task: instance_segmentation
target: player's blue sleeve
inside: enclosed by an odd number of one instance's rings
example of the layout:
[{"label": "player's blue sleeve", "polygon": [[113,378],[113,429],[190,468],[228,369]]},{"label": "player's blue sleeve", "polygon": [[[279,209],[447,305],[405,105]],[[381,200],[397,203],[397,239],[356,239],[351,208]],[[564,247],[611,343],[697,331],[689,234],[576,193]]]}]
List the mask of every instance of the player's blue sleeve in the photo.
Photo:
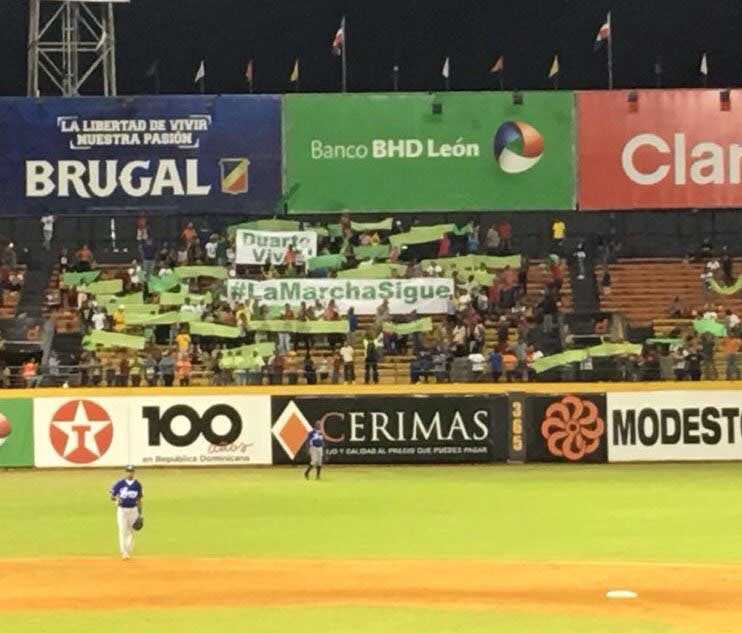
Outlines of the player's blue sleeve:
[{"label": "player's blue sleeve", "polygon": [[111,497],[113,497],[117,496],[120,490],[121,486],[121,482],[120,480],[116,482],[115,482],[111,488],[109,493]]}]

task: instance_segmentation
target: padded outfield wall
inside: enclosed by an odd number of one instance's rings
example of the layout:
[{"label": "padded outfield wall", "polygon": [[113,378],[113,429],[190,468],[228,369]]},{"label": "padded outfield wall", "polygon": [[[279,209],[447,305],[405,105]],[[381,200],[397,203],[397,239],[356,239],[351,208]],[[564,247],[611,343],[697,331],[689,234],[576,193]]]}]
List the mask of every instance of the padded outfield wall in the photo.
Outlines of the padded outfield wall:
[{"label": "padded outfield wall", "polygon": [[602,463],[606,462],[742,460],[742,381],[701,385],[647,383],[638,385],[560,384],[467,385],[278,387],[238,388],[138,388],[21,390],[9,392],[0,402],[0,467],[75,468],[119,467],[130,463],[144,467],[238,466],[305,463],[307,459],[305,440],[310,427],[318,423],[326,438],[326,457],[329,464],[417,464],[521,462]]}]

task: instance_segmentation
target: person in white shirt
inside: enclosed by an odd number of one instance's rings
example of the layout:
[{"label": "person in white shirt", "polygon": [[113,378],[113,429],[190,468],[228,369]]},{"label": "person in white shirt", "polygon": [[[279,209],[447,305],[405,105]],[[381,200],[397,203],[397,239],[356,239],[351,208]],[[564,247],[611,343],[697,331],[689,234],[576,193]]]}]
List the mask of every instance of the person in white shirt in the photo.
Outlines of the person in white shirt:
[{"label": "person in white shirt", "polygon": [[101,310],[97,310],[93,315],[91,319],[93,323],[95,330],[103,330],[105,326],[107,317],[105,313]]},{"label": "person in white shirt", "polygon": [[43,248],[48,251],[49,251],[51,247],[51,243],[53,236],[53,232],[55,217],[53,214],[46,214],[41,219],[42,226],[43,244]]},{"label": "person in white shirt", "polygon": [[218,238],[216,235],[212,235],[209,241],[205,243],[206,260],[207,265],[215,265],[216,261],[218,242]]},{"label": "person in white shirt", "polygon": [[344,384],[351,384],[355,382],[354,359],[354,349],[350,342],[346,341],[345,345],[340,348],[340,354],[343,362],[344,376]]}]

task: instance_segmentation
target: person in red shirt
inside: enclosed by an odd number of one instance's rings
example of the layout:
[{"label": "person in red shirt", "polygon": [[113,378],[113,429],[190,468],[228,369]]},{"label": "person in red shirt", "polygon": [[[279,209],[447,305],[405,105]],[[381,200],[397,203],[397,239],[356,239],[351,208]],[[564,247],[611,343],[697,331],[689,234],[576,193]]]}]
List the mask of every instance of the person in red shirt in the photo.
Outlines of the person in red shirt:
[{"label": "person in red shirt", "polygon": [[498,233],[500,237],[500,248],[503,254],[509,254],[511,251],[512,225],[506,220],[502,220],[498,226]]},{"label": "person in red shirt", "polygon": [[189,222],[183,230],[181,236],[182,240],[184,241],[187,246],[196,240],[197,234],[194,228],[193,223]]},{"label": "person in red shirt", "polygon": [[442,237],[439,242],[438,253],[438,257],[448,257],[450,250],[450,238],[446,232]]},{"label": "person in red shirt", "polygon": [[296,262],[297,254],[292,244],[289,244],[284,254],[283,261],[283,265],[287,266],[294,266]]}]

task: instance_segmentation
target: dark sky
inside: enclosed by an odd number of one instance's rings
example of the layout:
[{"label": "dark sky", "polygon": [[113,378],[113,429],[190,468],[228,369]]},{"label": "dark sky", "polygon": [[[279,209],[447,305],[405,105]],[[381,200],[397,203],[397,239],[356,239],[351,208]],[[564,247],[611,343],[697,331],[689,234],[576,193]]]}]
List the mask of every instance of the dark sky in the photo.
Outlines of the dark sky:
[{"label": "dark sky", "polygon": [[[742,84],[742,2],[735,0],[451,0],[442,3],[436,0],[132,0],[130,5],[117,8],[119,94],[152,93],[152,82],[143,75],[153,60],[160,59],[162,92],[181,93],[194,92],[193,77],[200,59],[207,59],[207,92],[222,93],[245,92],[243,76],[246,60],[255,58],[256,92],[283,92],[289,89],[288,78],[295,57],[301,57],[301,90],[309,92],[338,90],[340,74],[339,59],[330,54],[330,43],[343,13],[347,16],[350,89],[356,91],[391,90],[391,69],[396,60],[400,67],[400,90],[436,90],[442,87],[440,69],[444,56],[451,55],[453,89],[486,89],[496,85],[487,71],[500,53],[506,56],[505,88],[535,89],[552,87],[545,77],[555,51],[559,53],[562,72],[559,87],[565,89],[603,88],[606,84],[605,52],[592,53],[592,43],[609,7],[613,12],[615,85],[619,87],[654,87],[654,62],[661,55],[664,87],[699,86],[698,66],[702,51],[709,52],[710,86],[736,86]],[[0,0],[0,61],[0,95],[25,95],[27,22],[27,0]]]}]

